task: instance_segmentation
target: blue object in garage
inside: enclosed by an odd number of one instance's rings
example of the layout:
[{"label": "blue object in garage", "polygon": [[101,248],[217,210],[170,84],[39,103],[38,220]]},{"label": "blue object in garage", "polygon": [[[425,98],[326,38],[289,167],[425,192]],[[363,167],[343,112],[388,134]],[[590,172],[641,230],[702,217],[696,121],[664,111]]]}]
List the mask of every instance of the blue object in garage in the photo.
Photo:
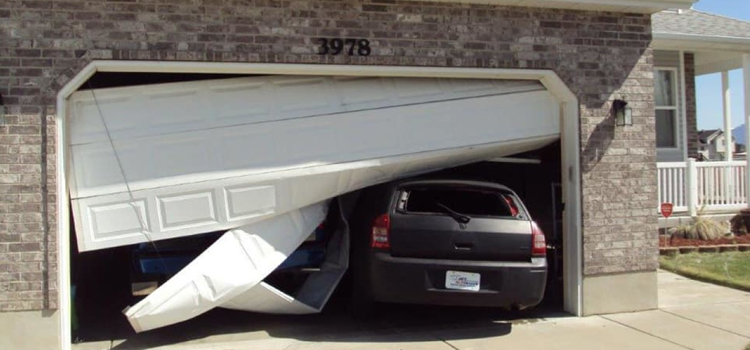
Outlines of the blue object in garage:
[{"label": "blue object in garage", "polygon": [[278,270],[293,268],[300,268],[318,266],[324,261],[325,257],[327,240],[326,239],[324,224],[320,224],[316,229],[314,233],[314,239],[311,241],[306,241],[285,260],[277,269]]},{"label": "blue object in garage", "polygon": [[[141,244],[133,251],[136,271],[143,274],[163,275],[169,277],[174,275],[186,266],[193,260],[215,240],[204,240],[195,244],[188,240],[177,241],[173,244],[159,244],[158,250],[148,243]],[[315,230],[313,239],[305,242],[284,261],[276,270],[319,266],[325,259],[327,241],[323,223]],[[199,236],[195,237],[199,239],[206,238]]]},{"label": "blue object in garage", "polygon": [[276,270],[279,270],[297,267],[307,267],[320,265],[323,261],[325,257],[325,248],[320,246],[312,246],[308,247],[301,247],[290,255]]},{"label": "blue object in garage", "polygon": [[140,267],[140,272],[147,274],[157,274],[174,275],[192,261],[196,256],[192,255],[181,256],[157,257],[152,256],[150,257],[142,257],[137,260]]}]

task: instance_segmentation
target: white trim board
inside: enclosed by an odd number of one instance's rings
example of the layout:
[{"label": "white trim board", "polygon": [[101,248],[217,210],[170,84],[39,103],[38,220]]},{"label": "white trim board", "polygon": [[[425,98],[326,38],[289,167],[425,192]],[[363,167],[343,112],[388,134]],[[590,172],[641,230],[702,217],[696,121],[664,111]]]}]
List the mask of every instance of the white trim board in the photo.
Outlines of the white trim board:
[{"label": "white trim board", "polygon": [[533,7],[550,8],[572,9],[594,11],[614,11],[636,13],[646,13],[650,14],[669,9],[689,9],[698,0],[630,0],[626,1],[620,0],[432,0],[429,2],[449,2],[468,3]]},{"label": "white trim board", "polygon": [[[540,81],[560,103],[561,108],[563,179],[563,191],[566,204],[566,222],[564,231],[565,291],[565,310],[581,316],[582,296],[581,177],[580,173],[579,106],[577,98],[553,71],[539,70],[466,68],[408,67],[333,65],[277,64],[185,62],[135,61],[113,61],[94,61],[85,67],[58,92],[57,99],[56,129],[58,145],[67,145],[67,132],[66,127],[68,98],[97,72],[189,73],[250,74],[366,76],[463,78],[474,79],[512,79]],[[70,303],[69,208],[68,185],[66,175],[68,169],[67,148],[57,147],[57,178],[58,250],[58,270],[60,314],[60,338],[63,350],[71,349]]]},{"label": "white trim board", "polygon": [[706,35],[685,34],[681,33],[663,33],[655,32],[653,35],[653,45],[656,50],[674,50],[697,51],[710,51],[712,50],[723,51],[749,52],[750,48],[750,39],[745,37],[712,36]]}]

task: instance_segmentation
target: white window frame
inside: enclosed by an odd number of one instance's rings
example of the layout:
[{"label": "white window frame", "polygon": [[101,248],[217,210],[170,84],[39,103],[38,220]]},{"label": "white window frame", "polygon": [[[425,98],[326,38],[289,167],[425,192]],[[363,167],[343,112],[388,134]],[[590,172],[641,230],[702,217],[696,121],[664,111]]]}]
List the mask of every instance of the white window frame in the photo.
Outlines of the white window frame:
[{"label": "white window frame", "polygon": [[677,151],[681,150],[681,137],[680,139],[682,125],[681,118],[680,120],[681,114],[680,102],[679,100],[677,79],[679,79],[678,68],[674,67],[668,67],[654,66],[654,72],[663,71],[669,71],[673,73],[672,85],[673,99],[674,105],[669,107],[665,106],[655,106],[655,110],[670,110],[675,111],[674,118],[675,123],[674,132],[675,147],[659,147],[657,142],[657,150],[673,151]]}]

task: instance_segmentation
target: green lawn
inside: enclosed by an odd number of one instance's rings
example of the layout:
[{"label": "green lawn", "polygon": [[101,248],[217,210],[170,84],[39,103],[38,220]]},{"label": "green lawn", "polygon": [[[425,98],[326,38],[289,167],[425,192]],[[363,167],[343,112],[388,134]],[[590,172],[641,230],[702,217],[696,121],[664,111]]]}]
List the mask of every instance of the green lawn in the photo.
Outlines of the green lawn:
[{"label": "green lawn", "polygon": [[672,257],[664,256],[660,256],[660,264],[663,269],[683,275],[687,277],[738,289],[750,291],[750,252],[726,252],[724,253],[702,253],[680,254]]}]

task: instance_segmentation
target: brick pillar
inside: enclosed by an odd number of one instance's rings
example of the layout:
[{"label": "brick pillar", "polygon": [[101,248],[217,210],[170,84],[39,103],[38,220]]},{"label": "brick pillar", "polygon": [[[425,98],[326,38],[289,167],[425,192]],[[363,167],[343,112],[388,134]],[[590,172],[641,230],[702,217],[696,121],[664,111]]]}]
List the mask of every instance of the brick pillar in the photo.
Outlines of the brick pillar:
[{"label": "brick pillar", "polygon": [[696,101],[695,78],[695,65],[694,54],[690,53],[684,53],[686,101],[686,129],[688,157],[697,158],[699,145],[697,124]]}]

